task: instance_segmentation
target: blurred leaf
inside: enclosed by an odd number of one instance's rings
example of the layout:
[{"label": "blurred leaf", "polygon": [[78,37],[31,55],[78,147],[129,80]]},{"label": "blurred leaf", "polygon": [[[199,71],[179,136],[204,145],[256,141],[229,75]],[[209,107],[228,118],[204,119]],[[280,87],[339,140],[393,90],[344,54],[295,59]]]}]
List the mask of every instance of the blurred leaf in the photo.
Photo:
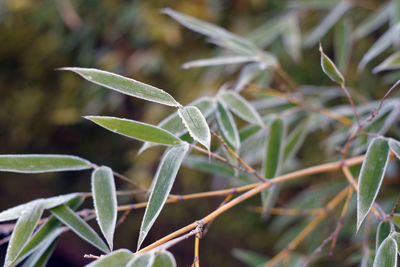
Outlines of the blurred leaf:
[{"label": "blurred leaf", "polygon": [[[266,147],[264,156],[263,167],[263,174],[265,178],[270,179],[275,177],[279,175],[282,163],[284,150],[285,126],[283,120],[279,118],[273,120],[269,128],[269,133],[267,136]],[[265,219],[270,208],[274,206],[280,191],[281,185],[275,185],[270,188],[261,192],[262,206],[262,214]]]},{"label": "blurred leaf", "polygon": [[209,150],[210,148],[211,139],[210,130],[206,120],[199,109],[194,106],[186,106],[178,110],[178,113],[190,134],[192,138],[200,143],[204,146]]},{"label": "blurred leaf", "polygon": [[293,0],[289,2],[288,6],[292,8],[301,9],[327,9],[332,8],[336,6],[340,3],[341,0]]},{"label": "blurred leaf", "polygon": [[399,227],[400,227],[400,215],[399,213],[395,213],[395,215],[394,213],[391,219],[391,221]]},{"label": "blurred leaf", "polygon": [[352,26],[350,20],[344,19],[335,26],[334,44],[335,52],[335,56],[338,66],[341,71],[345,73],[347,70],[348,65],[351,53],[352,44],[351,35],[351,30]]},{"label": "blurred leaf", "polygon": [[109,251],[108,247],[92,228],[81,218],[71,210],[68,206],[64,205],[59,206],[51,209],[51,212],[62,222],[83,239],[89,243],[93,245],[103,252],[108,253]]},{"label": "blurred leaf", "polygon": [[367,215],[373,204],[379,191],[384,176],[388,161],[389,155],[390,155],[388,142],[382,138],[374,138],[371,142],[369,146],[364,160],[361,168],[357,194],[357,232],[361,225],[361,224]]},{"label": "blurred leaf", "polygon": [[259,266],[265,264],[269,259],[266,257],[258,253],[252,251],[241,249],[236,248],[232,250],[232,255],[239,260],[249,266]]},{"label": "blurred leaf", "polygon": [[368,63],[373,59],[379,55],[391,45],[392,45],[394,39],[394,35],[399,31],[400,27],[400,23],[398,23],[394,25],[382,35],[381,36],[370,48],[363,56],[360,63],[359,64],[359,70],[363,70]]},{"label": "blurred leaf", "polygon": [[396,140],[392,139],[389,139],[389,146],[391,150],[396,156],[399,160],[400,158],[400,142]]},{"label": "blurred leaf", "polygon": [[47,240],[26,260],[22,266],[23,267],[45,267],[56,246],[57,242],[56,238],[57,238],[59,234],[61,234],[62,230],[60,228],[59,230],[54,233],[58,233],[58,235],[55,235],[51,237],[53,238]]},{"label": "blurred leaf", "polygon": [[262,129],[261,126],[257,125],[250,125],[250,124],[240,129],[239,133],[240,141],[242,142],[253,136],[257,133]]},{"label": "blurred leaf", "polygon": [[245,66],[241,69],[240,73],[235,85],[234,90],[235,91],[239,93],[246,86],[259,75],[264,71],[260,66],[260,64],[253,63]]},{"label": "blurred leaf", "polygon": [[156,255],[155,260],[153,266],[154,267],[175,267],[177,266],[176,261],[173,255],[168,251],[164,251]]},{"label": "blurred leaf", "polygon": [[216,117],[218,125],[221,131],[223,137],[227,140],[229,145],[231,145],[234,150],[236,151],[239,149],[240,145],[240,141],[238,132],[237,127],[232,115],[229,110],[227,110],[225,106],[221,103],[218,103],[217,108],[217,112],[218,110]]},{"label": "blurred leaf", "polygon": [[119,249],[104,256],[98,259],[87,265],[85,266],[90,267],[112,267],[127,266],[127,264],[134,256],[134,254],[130,251],[126,249]]},{"label": "blurred leaf", "polygon": [[[61,222],[55,217],[50,215],[50,218],[37,230],[35,232],[20,252],[17,263],[21,261],[30,254],[38,249],[42,250],[42,253],[39,253],[35,256],[39,257],[44,251],[43,246],[47,247],[64,231],[59,228]],[[84,199],[83,197],[76,197],[66,203],[72,210],[74,210],[81,205]]]},{"label": "blurred leaf", "polygon": [[21,212],[21,216],[19,217],[11,235],[7,249],[4,266],[13,266],[25,244],[28,242],[42,214],[43,210],[43,204],[42,200],[38,200],[32,202],[24,208]]},{"label": "blurred leaf", "polygon": [[112,170],[110,168],[103,166],[93,171],[92,176],[92,189],[94,205],[96,213],[98,223],[103,234],[106,239],[108,244],[111,251],[113,250],[113,238],[116,225],[117,215],[117,201],[115,184]]},{"label": "blurred leaf", "polygon": [[23,204],[14,207],[1,212],[0,215],[0,222],[11,220],[13,220],[19,218],[23,213],[32,203],[37,201],[41,201],[44,209],[49,209],[55,207],[64,203],[80,195],[78,194],[80,193],[69,193],[71,194],[57,196],[45,199],[39,199]]},{"label": "blurred leaf", "polygon": [[380,8],[374,11],[361,22],[355,30],[353,35],[355,40],[362,38],[368,35],[379,28],[381,26],[386,22],[387,22],[393,9],[393,4],[389,2],[384,4],[380,7]]},{"label": "blurred leaf", "polygon": [[390,235],[385,239],[379,247],[377,251],[373,265],[373,267],[396,267],[397,265],[397,244]]},{"label": "blurred leaf", "polygon": [[298,123],[298,125],[290,134],[286,139],[285,144],[283,156],[283,159],[286,160],[295,155],[300,148],[304,141],[309,129],[308,128],[311,119],[309,118],[304,121]]},{"label": "blurred leaf", "polygon": [[344,84],[344,78],[343,76],[332,61],[332,60],[327,57],[323,51],[321,43],[319,48],[321,55],[321,66],[324,73],[333,81],[339,84]]},{"label": "blurred leaf", "polygon": [[126,267],[152,267],[154,263],[155,259],[155,257],[154,253],[150,252],[146,253],[145,253],[137,255],[129,261],[126,265]]},{"label": "blurred leaf", "polygon": [[88,161],[79,157],[69,155],[35,154],[22,154],[16,155],[8,154],[0,155],[0,171],[14,172],[19,173],[41,173],[48,172],[71,171],[82,170],[92,168],[92,164]]},{"label": "blurred leaf", "polygon": [[314,29],[306,36],[304,44],[307,48],[308,47],[315,45],[333,26],[352,6],[350,2],[350,1],[343,0],[330,11],[325,17],[322,22],[321,21],[315,29]]},{"label": "blurred leaf", "polygon": [[282,30],[283,40],[284,46],[286,51],[289,55],[294,61],[294,62],[299,63],[301,60],[301,32],[299,26],[299,22],[297,13],[292,12],[291,14],[287,16],[285,26],[286,24],[286,26],[283,32]]},{"label": "blurred leaf", "polygon": [[146,100],[170,106],[178,107],[180,105],[171,95],[166,92],[162,90],[147,84],[131,79],[112,73],[100,70],[94,69],[82,68],[70,67],[65,68],[61,68],[58,70],[65,70],[74,72],[78,74],[87,80],[91,82],[107,88],[127,95],[132,96]]},{"label": "blurred leaf", "polygon": [[[157,126],[172,133],[177,136],[181,137],[188,132],[177,112],[174,112],[161,121]],[[207,97],[201,97],[193,101],[189,105],[198,107],[201,112],[204,116],[206,118],[211,115],[214,110],[214,104],[211,98]],[[145,142],[139,150],[138,154],[140,154],[149,148],[156,145],[155,143]]]},{"label": "blurred leaf", "polygon": [[258,50],[254,45],[245,39],[234,34],[220,27],[210,23],[176,11],[168,8],[167,9],[163,9],[163,13],[168,15],[186,27],[196,32],[200,33],[209,37],[215,40],[218,45],[222,46],[237,52],[249,55],[256,55]]},{"label": "blurred leaf", "polygon": [[380,245],[389,235],[391,231],[391,226],[389,221],[381,221],[378,225],[376,235],[376,249],[377,251]]},{"label": "blurred leaf", "polygon": [[251,123],[258,124],[262,126],[264,125],[262,120],[260,116],[253,106],[252,108],[250,103],[237,93],[232,91],[228,91],[219,95],[219,100],[223,103],[235,114],[244,120],[245,120]]},{"label": "blurred leaf", "polygon": [[178,171],[185,156],[190,146],[186,143],[182,143],[168,149],[164,155],[158,167],[157,172],[155,176],[154,183],[142,222],[140,231],[139,236],[137,249],[139,250],[142,243],[161,211],[169,194],[175,179]]},{"label": "blurred leaf", "polygon": [[215,66],[219,65],[240,64],[255,61],[259,61],[259,57],[249,56],[226,56],[222,57],[218,57],[205,59],[201,59],[188,62],[183,64],[182,67],[183,69],[187,69],[191,68],[200,67]]},{"label": "blurred leaf", "polygon": [[248,39],[253,43],[259,47],[264,48],[271,44],[272,42],[276,40],[285,27],[286,20],[286,16],[285,15],[283,16],[279,16],[275,18],[265,21],[267,22],[258,27],[254,30],[248,35]]},{"label": "blurred leaf", "polygon": [[399,51],[386,58],[385,60],[372,70],[373,73],[377,73],[383,71],[389,70],[393,70],[400,69],[400,51]]},{"label": "blurred leaf", "polygon": [[133,139],[167,145],[173,145],[178,144],[182,141],[180,139],[171,133],[159,127],[144,123],[132,120],[125,119],[113,117],[103,116],[85,116],[86,119],[90,120],[99,125],[115,133],[117,133]]},{"label": "blurred leaf", "polygon": [[368,249],[369,250],[364,250],[363,253],[360,265],[360,267],[371,267],[373,266],[374,256],[370,250]]},{"label": "blurred leaf", "polygon": [[400,254],[400,233],[396,232],[393,232],[392,235],[393,240],[397,243],[397,246],[398,254]]}]

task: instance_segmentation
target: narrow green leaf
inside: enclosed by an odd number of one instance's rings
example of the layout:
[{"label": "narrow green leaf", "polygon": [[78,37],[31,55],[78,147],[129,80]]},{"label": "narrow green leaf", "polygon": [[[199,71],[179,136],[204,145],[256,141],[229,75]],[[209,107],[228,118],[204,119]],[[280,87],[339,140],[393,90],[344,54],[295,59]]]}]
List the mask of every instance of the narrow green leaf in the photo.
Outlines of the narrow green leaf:
[{"label": "narrow green leaf", "polygon": [[202,34],[212,38],[215,43],[221,46],[243,54],[252,55],[256,55],[259,51],[257,47],[253,44],[247,40],[232,33],[220,27],[210,23],[176,11],[168,8],[167,9],[163,9],[163,13],[168,15],[186,27],[194,31]]},{"label": "narrow green leaf", "polygon": [[260,66],[260,64],[252,63],[253,64],[248,64],[241,69],[240,73],[235,85],[234,90],[238,93],[243,90],[246,86],[256,78],[264,71]]},{"label": "narrow green leaf", "polygon": [[26,260],[22,266],[23,267],[45,267],[48,261],[56,246],[57,242],[57,237],[62,233],[62,229],[58,229],[55,233],[59,234],[57,235],[52,236],[52,239],[48,239]]},{"label": "narrow green leaf", "polygon": [[285,28],[286,22],[286,16],[276,16],[278,17],[274,18],[268,20],[263,24],[259,26],[248,35],[248,39],[253,43],[259,47],[264,48],[268,46],[274,41],[278,38],[281,33]]},{"label": "narrow green leaf", "polygon": [[378,225],[376,235],[376,247],[377,251],[380,245],[389,235],[391,231],[391,225],[389,221],[381,221]]},{"label": "narrow green leaf", "polygon": [[387,58],[385,60],[372,70],[373,73],[377,73],[383,71],[389,70],[393,70],[400,69],[400,51],[394,53]]},{"label": "narrow green leaf", "polygon": [[344,84],[345,81],[343,76],[335,65],[332,61],[332,60],[327,57],[324,53],[322,47],[321,43],[319,48],[321,55],[321,66],[324,73],[333,81],[339,84]]},{"label": "narrow green leaf", "polygon": [[168,149],[164,155],[160,163],[157,171],[155,176],[154,185],[150,195],[148,203],[142,222],[139,236],[137,249],[139,250],[142,243],[156,219],[160,213],[170,192],[178,171],[185,156],[190,146],[186,143],[182,143]]},{"label": "narrow green leaf", "polygon": [[392,236],[393,240],[397,243],[397,251],[400,256],[400,233],[394,232],[393,231]]},{"label": "narrow green leaf", "polygon": [[253,56],[224,56],[222,57],[218,57],[205,59],[201,59],[188,62],[182,65],[182,69],[186,69],[198,67],[216,66],[220,65],[239,64],[250,62],[258,61],[261,60],[257,57]]},{"label": "narrow green leaf", "polygon": [[290,135],[286,138],[284,151],[283,155],[283,159],[284,161],[297,153],[297,152],[303,143],[308,132],[309,126],[311,120],[309,119],[299,123],[297,127],[290,133]]},{"label": "narrow green leaf", "polygon": [[113,250],[113,238],[116,225],[117,217],[117,201],[115,184],[112,170],[110,168],[103,166],[93,171],[91,180],[94,205],[96,212],[97,220],[101,230],[103,234],[106,239],[111,251]]},{"label": "narrow green leaf", "polygon": [[126,267],[152,267],[155,261],[155,257],[154,253],[150,252],[149,253],[145,253],[138,255],[137,255],[129,261],[126,265]]},{"label": "narrow green leaf", "polygon": [[28,204],[22,212],[15,226],[13,231],[8,245],[7,250],[4,266],[13,266],[25,244],[28,242],[42,214],[43,210],[43,204],[42,200],[32,201],[29,205]]},{"label": "narrow green leaf", "polygon": [[393,214],[393,215],[391,219],[392,222],[399,227],[400,227],[400,213],[397,213]]},{"label": "narrow green leaf", "polygon": [[[271,124],[269,129],[269,133],[267,137],[265,154],[263,164],[263,173],[265,178],[270,179],[275,177],[279,175],[282,163],[284,150],[285,126],[283,120],[279,118],[273,120]],[[262,214],[265,218],[269,209],[274,205],[279,194],[281,186],[274,186],[268,190],[261,191],[262,201]]]},{"label": "narrow green leaf", "polygon": [[115,91],[131,96],[154,102],[170,106],[178,107],[180,105],[171,95],[164,91],[160,89],[150,85],[131,79],[112,73],[96,69],[85,68],[69,67],[64,68],[60,68],[59,70],[63,70],[70,71],[74,72],[81,76],[85,79],[91,82]]},{"label": "narrow green leaf", "polygon": [[[181,137],[188,132],[177,112],[174,112],[161,121],[157,126],[161,128],[170,132],[176,136]],[[201,111],[205,118],[208,118],[213,112],[215,108],[213,101],[210,97],[200,97],[194,101],[189,104],[190,105],[198,107],[200,111]],[[138,153],[139,154],[151,147],[158,145],[150,142],[145,142],[140,149]]]},{"label": "narrow green leaf", "polygon": [[210,130],[206,120],[198,108],[194,106],[186,106],[178,110],[178,113],[189,132],[192,138],[200,143],[204,146],[209,150],[210,148],[211,139]]},{"label": "narrow green leaf", "polygon": [[132,120],[125,119],[113,117],[101,116],[86,116],[85,118],[92,121],[97,124],[113,132],[123,135],[127,137],[132,138],[139,140],[144,141],[167,145],[173,145],[178,144],[182,141],[180,139],[171,133],[159,127],[136,121]]},{"label": "narrow green leaf", "polygon": [[360,267],[371,267],[373,266],[374,256],[371,250],[367,249],[369,250],[363,250],[363,253],[360,265]]},{"label": "narrow green leaf", "polygon": [[334,47],[335,57],[337,61],[338,67],[342,72],[346,72],[350,57],[351,51],[352,46],[351,31],[352,26],[350,20],[345,19],[340,22],[335,26],[334,43]]},{"label": "narrow green leaf", "polygon": [[316,28],[312,30],[312,32],[307,35],[304,44],[307,48],[308,47],[315,45],[335,24],[352,6],[350,2],[348,1],[342,1],[331,10],[328,15],[326,15],[322,22],[320,22]]},{"label": "narrow green leaf", "polygon": [[14,172],[19,173],[38,173],[51,172],[70,171],[74,171],[87,169],[92,168],[92,164],[88,161],[84,159],[75,156],[65,155],[56,155],[46,154],[42,155],[38,154],[21,154],[17,155],[13,154],[4,154],[0,156],[0,171]]},{"label": "narrow green leaf", "polygon": [[396,140],[392,139],[390,139],[389,142],[389,146],[391,150],[396,156],[399,160],[400,158],[400,142]]},{"label": "narrow green leaf", "polygon": [[373,265],[373,267],[397,267],[397,244],[390,235],[385,239],[379,247],[377,251]]},{"label": "narrow green leaf", "polygon": [[235,114],[239,117],[251,123],[258,124],[262,126],[264,125],[262,120],[259,114],[258,113],[250,103],[237,93],[232,91],[228,91],[219,95],[219,100],[223,103]]},{"label": "narrow green leaf", "polygon": [[79,236],[83,239],[89,243],[93,245],[103,252],[108,253],[109,251],[108,247],[92,228],[81,218],[71,210],[67,205],[61,205],[51,209],[51,212],[61,221]]},{"label": "narrow green leaf", "polygon": [[399,31],[400,27],[400,22],[394,25],[382,35],[381,36],[370,48],[363,56],[360,63],[358,67],[360,69],[358,70],[363,70],[366,65],[373,59],[379,55],[384,51],[391,46],[394,40],[395,34]]},{"label": "narrow green leaf", "polygon": [[383,24],[387,22],[393,9],[393,3],[388,2],[382,5],[363,20],[354,31],[354,40],[357,40],[366,36],[373,32],[383,25]]},{"label": "narrow green leaf", "polygon": [[126,249],[119,249],[100,258],[85,266],[88,267],[112,267],[127,266],[128,262],[134,257],[134,254],[130,251]]},{"label": "narrow green leaf", "polygon": [[176,261],[173,255],[168,251],[164,251],[156,255],[153,267],[175,267],[177,266]]},{"label": "narrow green leaf", "polygon": [[42,201],[44,209],[49,209],[62,204],[80,195],[78,194],[80,193],[69,193],[71,194],[62,195],[45,199],[42,199],[34,200],[30,202],[16,206],[14,207],[1,212],[0,215],[0,222],[11,220],[13,220],[19,218],[29,205],[33,202],[38,201]]},{"label": "narrow green leaf", "polygon": [[286,17],[286,22],[285,24],[286,26],[282,33],[284,47],[289,56],[295,61],[293,62],[299,63],[301,59],[301,34],[299,25],[299,21],[297,12],[292,12],[291,14]]},{"label": "narrow green leaf", "polygon": [[361,224],[367,215],[372,206],[379,191],[384,175],[387,166],[389,155],[390,155],[388,142],[382,138],[374,138],[370,144],[367,151],[366,156],[361,168],[357,194],[357,232],[361,225]]},{"label": "narrow green leaf", "polygon": [[[45,242],[49,246],[51,242],[53,242],[63,231],[58,227],[62,224],[56,217],[52,216],[33,234],[33,235],[21,251],[16,262],[17,263],[24,259],[33,252],[34,252],[40,247],[44,246]],[[82,203],[84,199],[83,197],[76,197],[66,203],[72,210],[74,210],[79,207]]]},{"label": "narrow green leaf", "polygon": [[329,9],[333,8],[338,5],[341,1],[342,0],[293,0],[288,2],[288,7],[298,9]]},{"label": "narrow green leaf", "polygon": [[236,151],[239,149],[240,143],[239,135],[236,124],[230,111],[226,109],[226,108],[222,103],[218,103],[217,106],[217,111],[218,111],[216,116],[217,122],[223,136],[231,147]]}]

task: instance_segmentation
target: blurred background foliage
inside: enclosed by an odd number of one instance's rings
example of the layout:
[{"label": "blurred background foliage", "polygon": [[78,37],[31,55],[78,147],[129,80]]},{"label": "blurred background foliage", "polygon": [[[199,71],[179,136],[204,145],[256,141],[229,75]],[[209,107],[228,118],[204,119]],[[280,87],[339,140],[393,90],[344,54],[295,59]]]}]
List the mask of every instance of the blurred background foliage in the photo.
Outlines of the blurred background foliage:
[{"label": "blurred background foliage", "polygon": [[[214,23],[246,37],[258,26],[279,19],[284,15],[293,12],[296,16],[295,25],[304,33],[310,32],[340,1],[300,1],[260,0],[243,1],[231,0],[162,1],[82,0],[2,0],[0,7],[0,153],[43,153],[74,154],[111,167],[145,186],[150,186],[162,149],[153,148],[137,156],[140,143],[107,132],[82,119],[81,115],[109,115],[129,118],[156,124],[170,112],[170,108],[127,97],[84,82],[73,74],[54,71],[59,67],[72,66],[97,68],[121,74],[164,89],[185,105],[201,95],[214,95],[222,84],[237,79],[240,70],[234,67],[218,67],[183,70],[180,66],[187,61],[216,56],[222,52],[216,46],[205,42],[206,38],[185,28],[167,16],[160,14],[160,8],[169,7]],[[304,225],[289,218],[261,220],[259,214],[249,211],[248,206],[259,205],[259,199],[253,199],[217,219],[206,238],[201,241],[201,263],[205,266],[242,266],[232,255],[232,248],[245,248],[271,256],[284,247]],[[32,199],[77,191],[90,191],[89,172],[30,175],[0,173],[0,210]],[[361,104],[383,96],[392,80],[400,78],[398,73],[371,75],[370,69],[357,73],[357,66],[366,51],[386,30],[385,26],[346,48],[352,47],[345,74],[357,102]],[[285,29],[282,35],[278,34],[268,43],[268,51],[276,55],[282,66],[297,84],[332,85],[320,70],[317,44],[306,46],[290,55],[285,44]],[[149,236],[148,242],[153,241],[215,209],[220,203],[220,199],[202,199],[167,205]],[[61,239],[49,265],[53,266],[81,266],[88,261],[81,256],[86,253],[97,253],[71,233]],[[183,167],[173,189],[173,193],[182,194],[209,190],[223,187],[226,182]],[[116,232],[116,248],[125,247],[134,250],[143,210],[132,212]],[[300,199],[320,204],[335,193],[328,189],[343,186],[334,174],[326,174],[319,177],[324,181],[310,188]],[[338,244],[338,254],[327,262],[322,259],[320,265],[333,266],[346,259],[350,267],[361,258],[354,259],[352,239],[361,238],[352,234],[352,228],[342,230],[345,241]],[[349,12],[335,22],[356,25],[380,7],[381,1],[357,1]],[[325,160],[314,140],[322,143],[328,132],[318,131],[308,137],[299,155],[305,166]],[[329,216],[326,223],[299,250],[309,254],[334,228],[337,216]],[[178,261],[178,266],[189,266],[193,260],[192,241],[188,240],[171,249]],[[304,186],[310,186],[307,180],[282,192],[279,204],[286,204],[287,199],[296,202],[293,198]],[[334,30],[330,29],[321,37],[327,53],[335,58]],[[375,66],[391,53],[383,53],[374,61]],[[355,216],[348,219],[354,226]],[[280,85],[270,79],[275,87]],[[119,183],[120,188],[128,187]]]}]

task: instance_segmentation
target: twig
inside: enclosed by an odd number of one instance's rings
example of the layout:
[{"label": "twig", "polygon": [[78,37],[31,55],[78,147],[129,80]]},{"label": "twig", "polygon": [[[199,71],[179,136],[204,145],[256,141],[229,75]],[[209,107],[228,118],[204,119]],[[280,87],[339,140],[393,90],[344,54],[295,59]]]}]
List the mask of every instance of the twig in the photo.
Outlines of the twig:
[{"label": "twig", "polygon": [[358,113],[356,107],[348,90],[344,84],[345,83],[342,83],[340,84],[353,110],[356,120],[358,127],[360,124],[360,122]]}]

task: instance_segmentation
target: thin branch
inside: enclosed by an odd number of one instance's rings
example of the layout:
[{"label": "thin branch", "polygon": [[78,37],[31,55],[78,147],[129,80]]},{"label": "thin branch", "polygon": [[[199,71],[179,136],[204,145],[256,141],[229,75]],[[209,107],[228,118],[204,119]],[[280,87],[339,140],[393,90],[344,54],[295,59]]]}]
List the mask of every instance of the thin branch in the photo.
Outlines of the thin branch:
[{"label": "thin branch", "polygon": [[356,120],[358,126],[360,125],[360,121],[358,113],[356,107],[348,90],[344,84],[345,83],[342,83],[340,84],[353,110]]}]

